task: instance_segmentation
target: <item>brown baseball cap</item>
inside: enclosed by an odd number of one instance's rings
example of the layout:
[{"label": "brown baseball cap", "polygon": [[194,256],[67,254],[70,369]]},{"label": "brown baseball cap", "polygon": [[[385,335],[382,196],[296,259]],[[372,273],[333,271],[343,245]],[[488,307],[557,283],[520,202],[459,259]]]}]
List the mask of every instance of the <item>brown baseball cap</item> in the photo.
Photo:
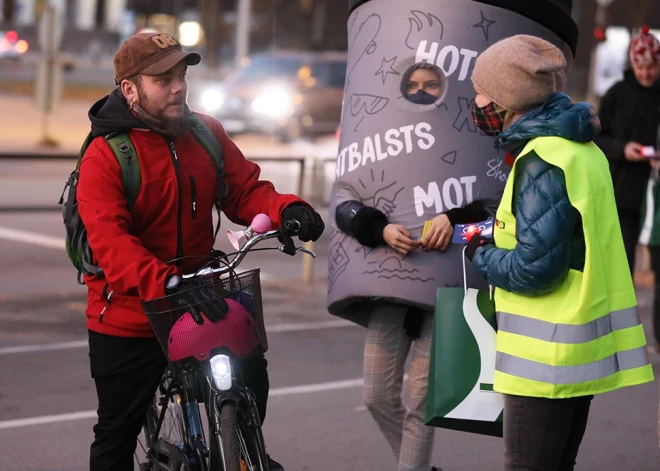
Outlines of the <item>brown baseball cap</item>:
[{"label": "brown baseball cap", "polygon": [[147,75],[158,75],[168,71],[180,62],[185,61],[186,65],[191,66],[199,64],[202,57],[196,53],[183,51],[178,41],[168,34],[148,32],[136,34],[126,39],[114,57],[115,77],[116,84],[120,84],[122,80],[130,78],[139,73]]}]

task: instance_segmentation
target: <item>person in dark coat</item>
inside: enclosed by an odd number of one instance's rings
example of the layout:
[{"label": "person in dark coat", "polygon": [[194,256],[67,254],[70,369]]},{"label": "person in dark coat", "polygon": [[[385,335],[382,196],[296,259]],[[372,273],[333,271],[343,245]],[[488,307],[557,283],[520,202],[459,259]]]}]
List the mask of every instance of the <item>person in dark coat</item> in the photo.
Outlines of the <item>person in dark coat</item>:
[{"label": "person in dark coat", "polygon": [[[642,222],[642,207],[651,170],[650,155],[643,152],[644,147],[652,145],[655,149],[654,153],[659,157],[660,93],[660,42],[646,27],[632,41],[629,55],[630,69],[626,70],[623,80],[612,86],[602,99],[599,112],[602,129],[601,135],[594,140],[609,160],[618,212],[630,269],[634,271],[636,246],[639,239]],[[660,268],[660,249],[652,252],[652,269]]]}]

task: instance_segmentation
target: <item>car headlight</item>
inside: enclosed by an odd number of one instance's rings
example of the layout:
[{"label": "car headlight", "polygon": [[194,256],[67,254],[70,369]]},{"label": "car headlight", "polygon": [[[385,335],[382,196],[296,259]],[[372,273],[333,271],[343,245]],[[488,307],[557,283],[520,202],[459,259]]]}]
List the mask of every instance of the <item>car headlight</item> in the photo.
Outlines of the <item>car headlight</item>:
[{"label": "car headlight", "polygon": [[232,387],[232,372],[230,360],[227,355],[216,355],[210,359],[210,363],[215,387],[219,390],[226,391]]},{"label": "car headlight", "polygon": [[287,90],[280,88],[270,88],[261,93],[252,103],[252,108],[255,112],[266,115],[273,118],[279,118],[287,116],[291,114],[293,110],[293,97]]},{"label": "car headlight", "polygon": [[221,91],[214,89],[208,89],[203,92],[201,96],[201,104],[205,110],[212,113],[216,112],[222,108],[225,102],[225,95]]}]

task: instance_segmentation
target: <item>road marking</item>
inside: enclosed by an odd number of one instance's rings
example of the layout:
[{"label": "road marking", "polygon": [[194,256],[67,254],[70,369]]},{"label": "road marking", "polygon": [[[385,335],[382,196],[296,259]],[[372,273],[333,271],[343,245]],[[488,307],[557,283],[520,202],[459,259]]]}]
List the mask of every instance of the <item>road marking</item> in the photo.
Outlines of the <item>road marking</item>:
[{"label": "road marking", "polygon": [[267,333],[274,333],[289,332],[309,330],[326,329],[348,327],[357,326],[354,323],[343,320],[330,320],[332,321],[297,323],[277,324],[270,326],[266,326]]},{"label": "road marking", "polygon": [[51,351],[63,350],[81,348],[88,346],[88,340],[81,340],[79,341],[74,341],[59,343],[36,345],[29,345],[9,347],[0,348],[0,355],[5,355],[36,352]]},{"label": "road marking", "polygon": [[363,378],[331,382],[288,387],[274,389],[269,392],[269,397],[287,396],[301,394],[308,394],[313,393],[355,388],[363,386]]},{"label": "road marking", "polygon": [[54,415],[44,416],[22,419],[9,420],[0,422],[0,430],[40,425],[73,421],[81,420],[94,419],[97,417],[97,413],[94,409],[90,411],[85,411],[74,413]]},{"label": "road marking", "polygon": [[[269,397],[279,397],[314,393],[358,388],[363,386],[363,381],[361,378],[322,383],[304,385],[272,389],[269,394]],[[82,420],[97,419],[97,412],[93,410],[79,412],[19,419],[0,421],[0,430],[11,429],[33,426],[66,422]]]},{"label": "road marking", "polygon": [[[30,345],[6,347],[0,348],[0,355],[6,355],[27,353],[64,350],[83,348],[88,348],[88,340],[79,340],[59,343]],[[332,321],[316,322],[296,323],[278,324],[266,327],[267,333],[281,333],[312,330],[317,330],[357,326],[349,321],[339,320],[330,320]]]},{"label": "road marking", "polygon": [[12,241],[19,242],[50,248],[61,249],[65,249],[65,239],[63,238],[43,235],[38,233],[20,230],[4,227],[0,227],[0,239],[4,239]]}]

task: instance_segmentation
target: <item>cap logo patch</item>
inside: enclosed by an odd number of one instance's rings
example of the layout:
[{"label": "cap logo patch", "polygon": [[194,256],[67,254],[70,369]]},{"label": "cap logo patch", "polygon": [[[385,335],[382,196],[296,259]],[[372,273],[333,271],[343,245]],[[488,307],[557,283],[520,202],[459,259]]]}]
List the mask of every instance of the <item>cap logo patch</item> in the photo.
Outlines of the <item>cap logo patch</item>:
[{"label": "cap logo patch", "polygon": [[179,46],[178,42],[172,37],[168,34],[159,34],[150,38],[159,48],[164,49],[173,46]]}]

